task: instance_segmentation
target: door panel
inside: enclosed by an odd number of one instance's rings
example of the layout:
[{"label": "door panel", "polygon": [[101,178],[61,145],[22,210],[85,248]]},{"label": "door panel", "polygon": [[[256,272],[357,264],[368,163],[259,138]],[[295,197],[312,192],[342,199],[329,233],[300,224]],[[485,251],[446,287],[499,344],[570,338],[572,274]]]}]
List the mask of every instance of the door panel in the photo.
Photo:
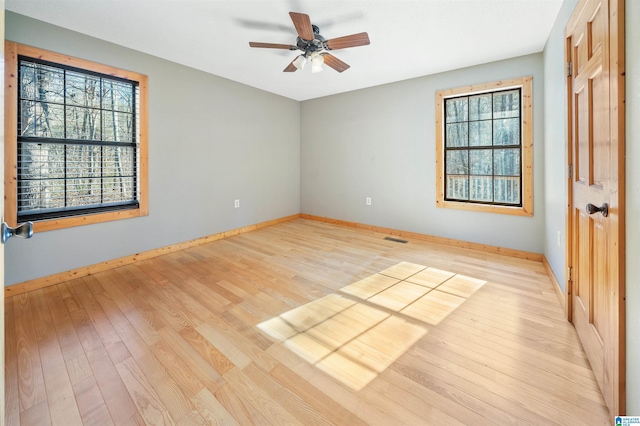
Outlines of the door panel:
[{"label": "door panel", "polygon": [[[569,160],[574,172],[569,181],[569,198],[568,231],[570,236],[567,260],[573,272],[568,284],[570,317],[575,326],[605,400],[613,415],[624,414],[624,388],[623,367],[620,362],[622,348],[620,336],[624,326],[620,295],[624,288],[619,275],[621,251],[619,235],[622,210],[615,208],[620,205],[621,183],[619,176],[622,167],[616,159],[620,151],[620,127],[619,110],[611,107],[619,104],[619,83],[623,73],[616,74],[619,67],[616,50],[611,57],[611,21],[615,24],[613,29],[618,29],[619,13],[610,13],[611,4],[617,11],[620,0],[580,0],[566,28],[567,56],[571,72],[568,83]],[[590,203],[598,207],[606,203],[612,207],[608,216],[598,212],[589,215],[585,207]]]},{"label": "door panel", "polygon": [[608,341],[607,303],[601,300],[603,292],[607,285],[606,278],[602,271],[606,266],[607,229],[608,221],[602,214],[589,215],[585,209],[588,203],[599,205],[608,201],[606,183],[609,171],[607,150],[609,142],[608,85],[604,80],[606,76],[604,70],[607,64],[602,32],[607,28],[602,22],[602,15],[607,9],[606,2],[592,1],[575,28],[572,38],[579,41],[572,51],[579,53],[571,61],[577,61],[573,84],[576,114],[573,125],[574,164],[578,172],[573,184],[573,204],[575,211],[574,255],[573,266],[577,272],[572,317],[597,381],[601,389],[605,388],[604,342]]}]

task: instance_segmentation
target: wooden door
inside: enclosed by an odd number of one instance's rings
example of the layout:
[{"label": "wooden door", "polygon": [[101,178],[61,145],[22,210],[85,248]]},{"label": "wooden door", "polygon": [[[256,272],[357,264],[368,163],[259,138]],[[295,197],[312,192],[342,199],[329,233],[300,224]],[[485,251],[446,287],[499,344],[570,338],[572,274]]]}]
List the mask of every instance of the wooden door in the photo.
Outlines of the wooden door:
[{"label": "wooden door", "polygon": [[[4,389],[4,361],[5,357],[4,346],[5,339],[4,338],[4,245],[0,244],[0,339],[0,364],[2,368],[0,372],[0,424],[4,423],[5,406]],[[4,63],[5,65],[4,56],[4,1],[0,0],[0,75],[3,79],[3,83],[0,87],[0,102],[1,108],[4,112]],[[0,152],[0,176],[4,176],[4,114],[0,114]],[[4,185],[0,184],[0,219],[4,220],[3,214],[4,210]]]},{"label": "wooden door", "polygon": [[570,239],[569,256],[570,276],[568,285],[569,315],[575,326],[612,417],[624,412],[624,309],[622,296],[625,290],[622,280],[624,252],[622,233],[622,200],[624,189],[621,178],[624,166],[619,155],[623,142],[621,131],[620,102],[624,97],[624,92],[620,93],[623,78],[619,68],[624,56],[620,50],[618,37],[620,0],[585,0],[579,2],[567,26],[568,88],[570,174],[568,219]]}]

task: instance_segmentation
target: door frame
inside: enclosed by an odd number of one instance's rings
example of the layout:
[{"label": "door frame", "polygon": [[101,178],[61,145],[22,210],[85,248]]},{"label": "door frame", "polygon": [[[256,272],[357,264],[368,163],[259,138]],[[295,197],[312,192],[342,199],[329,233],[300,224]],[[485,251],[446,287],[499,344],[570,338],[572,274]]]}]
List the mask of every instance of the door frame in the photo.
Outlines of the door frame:
[{"label": "door frame", "polygon": [[[626,415],[626,350],[625,259],[625,19],[624,10],[625,0],[609,0],[609,29],[610,135],[612,143],[611,168],[611,187],[618,189],[610,192],[609,219],[610,232],[608,280],[617,284],[609,295],[609,308],[612,313],[610,325],[611,342],[605,342],[609,356],[605,356],[605,367],[610,373],[610,382],[613,403],[609,408],[611,416]],[[572,278],[574,234],[573,211],[573,156],[572,139],[573,135],[572,122],[573,117],[572,102],[572,76],[570,75],[571,41],[568,37],[575,27],[580,16],[576,12],[584,9],[587,0],[579,0],[570,19],[565,28],[565,61],[567,65],[567,93],[566,97],[567,107],[567,172],[566,253],[566,311],[568,320],[572,322],[573,296],[573,282]]]}]

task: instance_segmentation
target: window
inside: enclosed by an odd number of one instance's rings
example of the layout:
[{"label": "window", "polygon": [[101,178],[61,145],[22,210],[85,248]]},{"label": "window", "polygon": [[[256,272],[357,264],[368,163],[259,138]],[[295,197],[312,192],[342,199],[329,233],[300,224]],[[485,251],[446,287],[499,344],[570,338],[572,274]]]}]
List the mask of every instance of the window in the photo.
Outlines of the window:
[{"label": "window", "polygon": [[439,91],[436,95],[437,206],[442,207],[531,216],[533,212],[532,185],[532,77],[517,79],[475,86]]},{"label": "window", "polygon": [[5,217],[19,222],[34,221],[37,231],[139,216],[147,215],[147,80],[146,76],[9,42],[6,48],[6,64],[11,82],[7,87],[5,103],[12,116],[5,121],[7,140],[4,154],[13,164],[5,170],[5,191],[7,195]]}]

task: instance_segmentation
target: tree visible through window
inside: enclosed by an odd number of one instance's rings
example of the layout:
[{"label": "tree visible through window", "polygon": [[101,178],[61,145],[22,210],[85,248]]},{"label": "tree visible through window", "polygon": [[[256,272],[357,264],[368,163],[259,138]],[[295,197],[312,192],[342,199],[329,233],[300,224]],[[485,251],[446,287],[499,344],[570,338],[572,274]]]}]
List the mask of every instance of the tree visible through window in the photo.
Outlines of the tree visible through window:
[{"label": "tree visible through window", "polygon": [[[141,118],[141,102],[146,99],[146,92],[141,96],[141,89],[146,90],[146,77],[79,60],[71,59],[72,64],[51,61],[59,56],[46,51],[44,55],[20,55],[20,48],[30,53],[41,50],[16,44],[17,60],[13,59],[17,73],[17,92],[15,145],[16,175],[15,188],[9,188],[10,194],[15,196],[15,216],[18,222],[55,220],[135,209],[138,213],[121,215],[127,217],[145,215],[146,205],[146,164],[140,163],[143,158],[146,162],[146,105]],[[143,77],[134,80],[130,76]],[[87,68],[76,67],[87,64]]]},{"label": "tree visible through window", "polygon": [[[440,163],[438,170],[438,206],[453,207],[519,214],[532,213],[530,180],[531,168],[530,154],[531,142],[531,108],[530,93],[531,79],[527,83],[505,88],[507,81],[476,88],[465,88],[438,92],[438,159]],[[516,209],[501,209],[501,207],[520,208]]]}]

